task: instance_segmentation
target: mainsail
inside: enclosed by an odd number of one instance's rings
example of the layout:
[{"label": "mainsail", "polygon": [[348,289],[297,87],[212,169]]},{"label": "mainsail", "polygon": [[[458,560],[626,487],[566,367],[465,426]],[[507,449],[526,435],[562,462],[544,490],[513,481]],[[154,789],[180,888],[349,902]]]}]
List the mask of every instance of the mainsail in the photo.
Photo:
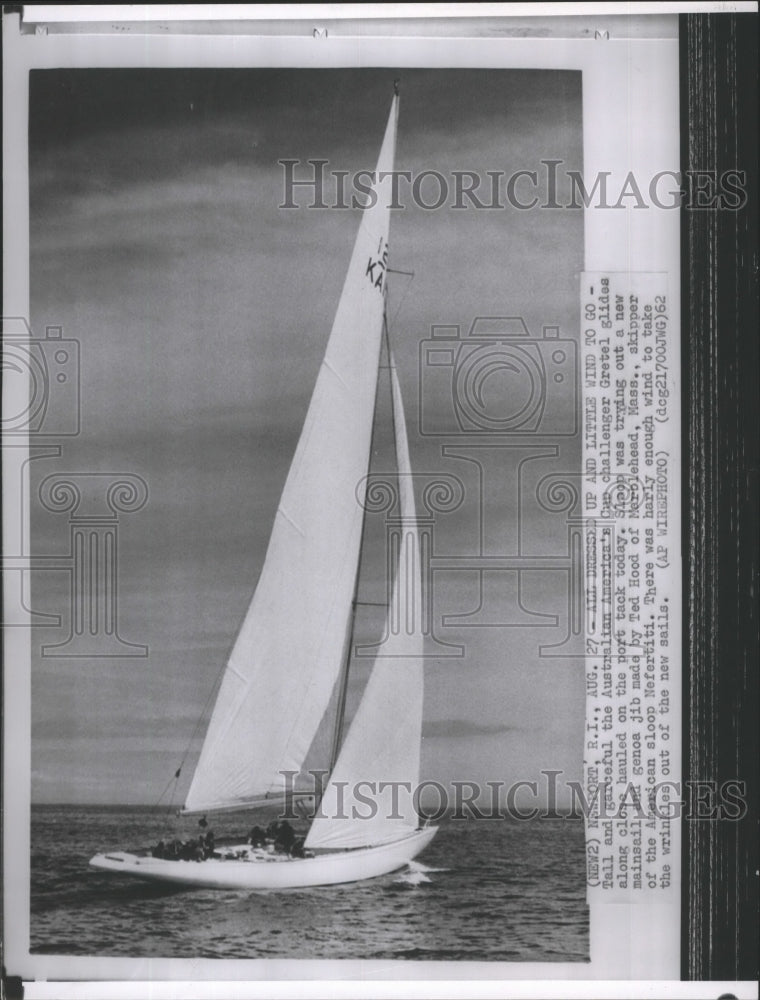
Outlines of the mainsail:
[{"label": "mainsail", "polygon": [[423,691],[423,636],[420,625],[422,595],[419,540],[403,404],[395,367],[391,356],[390,367],[400,506],[399,539],[391,606],[381,655],[375,660],[370,678],[305,842],[308,848],[354,848],[389,843],[411,834],[419,825],[414,798],[419,779]]},{"label": "mainsail", "polygon": [[395,95],[377,164],[374,185],[362,217],[337,312],[296,452],[283,490],[259,583],[227,664],[196,770],[185,803],[186,812],[241,807],[284,790],[283,772],[299,772],[339,676],[352,605],[362,530],[362,511],[355,497],[356,485],[366,476],[370,449],[382,329],[398,102]]}]

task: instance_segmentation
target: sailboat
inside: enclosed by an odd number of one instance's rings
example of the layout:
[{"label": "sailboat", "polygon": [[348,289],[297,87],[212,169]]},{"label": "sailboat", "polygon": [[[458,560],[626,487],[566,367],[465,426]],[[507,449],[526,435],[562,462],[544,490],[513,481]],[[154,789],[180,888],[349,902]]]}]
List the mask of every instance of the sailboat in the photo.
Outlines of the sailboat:
[{"label": "sailboat", "polygon": [[[374,177],[374,188],[362,215],[339,304],[306,417],[278,507],[258,585],[227,662],[183,812],[191,814],[250,809],[286,798],[328,713],[335,716],[330,763],[300,858],[244,843],[233,844],[199,863],[153,856],[151,852],[107,851],[90,859],[90,866],[144,879],[198,886],[270,890],[351,882],[376,877],[403,867],[431,843],[437,828],[420,824],[414,796],[419,780],[423,694],[423,639],[418,614],[397,616],[391,608],[422,606],[422,586],[414,495],[402,396],[385,323],[392,171],[394,164],[399,98],[396,87]],[[387,634],[345,738],[342,733],[361,559],[364,512],[357,500],[357,488],[368,476],[382,344],[386,339],[403,540],[396,555]]]}]

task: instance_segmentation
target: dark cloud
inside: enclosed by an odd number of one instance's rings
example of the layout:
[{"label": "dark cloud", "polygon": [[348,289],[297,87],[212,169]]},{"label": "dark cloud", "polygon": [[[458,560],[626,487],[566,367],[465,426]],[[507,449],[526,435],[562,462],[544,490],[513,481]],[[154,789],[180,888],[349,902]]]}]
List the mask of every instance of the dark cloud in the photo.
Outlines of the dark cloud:
[{"label": "dark cloud", "polygon": [[[291,70],[34,70],[30,77],[30,155],[37,167],[31,174],[34,197],[64,200],[74,194],[117,191],[124,181],[175,179],[203,167],[229,163],[276,168],[279,158],[307,159],[324,156],[345,160],[366,151],[367,162],[338,164],[352,169],[373,169],[378,123],[388,111],[394,71],[369,69]],[[502,160],[520,147],[529,132],[554,135],[567,128],[580,135],[580,74],[571,71],[446,70],[446,102],[440,100],[441,71],[408,70],[403,73],[402,130],[434,148],[436,138],[461,159],[460,170],[475,167],[482,132],[493,142],[501,134]],[[408,154],[414,154],[414,145],[400,141],[399,168]],[[465,121],[468,127],[452,133],[452,122]],[[432,159],[414,169],[440,168]],[[556,150],[547,147],[542,154],[552,156]]]},{"label": "dark cloud", "polygon": [[[260,111],[270,133],[287,133],[292,138],[317,136],[330,118],[348,137],[359,123],[372,127],[387,110],[394,78],[401,76],[405,120],[416,130],[450,132],[451,121],[465,116],[475,126],[505,115],[522,125],[528,118],[579,120],[580,73],[574,71],[446,69],[446,102],[435,99],[441,90],[441,70],[343,69],[304,69],[118,69],[32,70],[30,78],[30,144],[34,151],[70,143],[90,135],[128,134],[130,128],[150,129],[172,125],[196,129],[204,124],[218,129],[226,115],[254,121]],[[313,96],[319,93],[318,110]]]}]

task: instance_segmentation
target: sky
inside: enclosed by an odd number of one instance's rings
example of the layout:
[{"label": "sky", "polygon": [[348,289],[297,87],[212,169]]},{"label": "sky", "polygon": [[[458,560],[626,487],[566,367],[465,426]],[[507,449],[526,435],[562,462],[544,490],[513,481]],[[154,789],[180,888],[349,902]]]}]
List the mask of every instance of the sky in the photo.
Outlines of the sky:
[{"label": "sky", "polygon": [[[69,543],[68,515],[46,511],[36,499],[39,483],[54,472],[131,473],[143,478],[150,494],[143,509],[120,516],[118,530],[118,629],[123,640],[148,646],[147,657],[70,657],[42,655],[40,646],[66,640],[72,587],[67,571],[38,570],[32,577],[32,607],[64,618],[60,628],[36,628],[33,637],[33,801],[154,804],[190,747],[177,795],[179,805],[197,755],[216,681],[255,587],[275,510],[329,333],[358,223],[358,209],[308,209],[308,193],[295,193],[299,209],[283,209],[284,159],[326,159],[326,171],[373,169],[397,76],[392,69],[347,70],[33,71],[30,99],[31,314],[36,337],[54,325],[79,344],[81,433],[62,441],[62,455],[32,462],[32,546],[36,555],[66,555]],[[415,470],[457,476],[463,487],[463,504],[435,522],[434,620],[441,645],[428,644],[422,774],[429,780],[531,780],[543,767],[581,778],[584,695],[582,659],[540,656],[539,647],[561,643],[566,623],[566,577],[561,570],[522,573],[492,571],[483,582],[465,563],[469,553],[551,556],[565,551],[568,512],[547,512],[535,498],[547,475],[580,470],[580,440],[572,425],[573,378],[550,396],[534,433],[462,438],[450,398],[454,367],[421,365],[433,325],[468,330],[476,316],[522,317],[536,343],[527,353],[548,365],[550,349],[539,344],[544,326],[558,326],[561,340],[577,342],[579,273],[583,266],[583,220],[581,211],[452,208],[453,195],[436,211],[419,207],[404,186],[391,222],[391,267],[415,273],[392,278],[389,312]],[[581,78],[574,72],[420,70],[403,72],[396,169],[439,172],[474,171],[485,180],[487,171],[543,170],[541,160],[562,160],[562,170],[582,170]],[[485,378],[485,408],[530,404],[525,370]],[[365,599],[379,600],[384,592],[381,521],[376,523],[361,587]],[[380,395],[376,468],[387,466],[388,407]],[[369,608],[356,627],[359,641],[378,637],[380,613]],[[367,667],[360,663],[350,692],[349,713],[356,704]],[[67,404],[51,406],[50,429]],[[450,618],[471,614],[468,628]],[[420,188],[429,204],[437,190]]]}]

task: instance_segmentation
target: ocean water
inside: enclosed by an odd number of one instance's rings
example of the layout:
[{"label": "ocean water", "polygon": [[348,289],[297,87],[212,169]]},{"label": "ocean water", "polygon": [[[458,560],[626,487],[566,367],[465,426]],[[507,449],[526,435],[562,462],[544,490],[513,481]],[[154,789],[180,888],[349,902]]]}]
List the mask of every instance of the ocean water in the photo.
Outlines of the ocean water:
[{"label": "ocean water", "polygon": [[[30,947],[33,953],[100,956],[238,958],[360,959],[503,961],[586,961],[588,957],[588,913],[585,901],[585,866],[583,824],[577,821],[441,820],[436,838],[417,860],[404,869],[363,883],[270,893],[177,888],[148,883],[88,868],[87,860],[100,850],[143,847],[171,834],[173,821],[165,812],[129,807],[34,806],[32,810]],[[239,815],[212,822],[216,837],[245,833],[245,822]],[[179,835],[190,836],[198,831],[185,819]]]}]

